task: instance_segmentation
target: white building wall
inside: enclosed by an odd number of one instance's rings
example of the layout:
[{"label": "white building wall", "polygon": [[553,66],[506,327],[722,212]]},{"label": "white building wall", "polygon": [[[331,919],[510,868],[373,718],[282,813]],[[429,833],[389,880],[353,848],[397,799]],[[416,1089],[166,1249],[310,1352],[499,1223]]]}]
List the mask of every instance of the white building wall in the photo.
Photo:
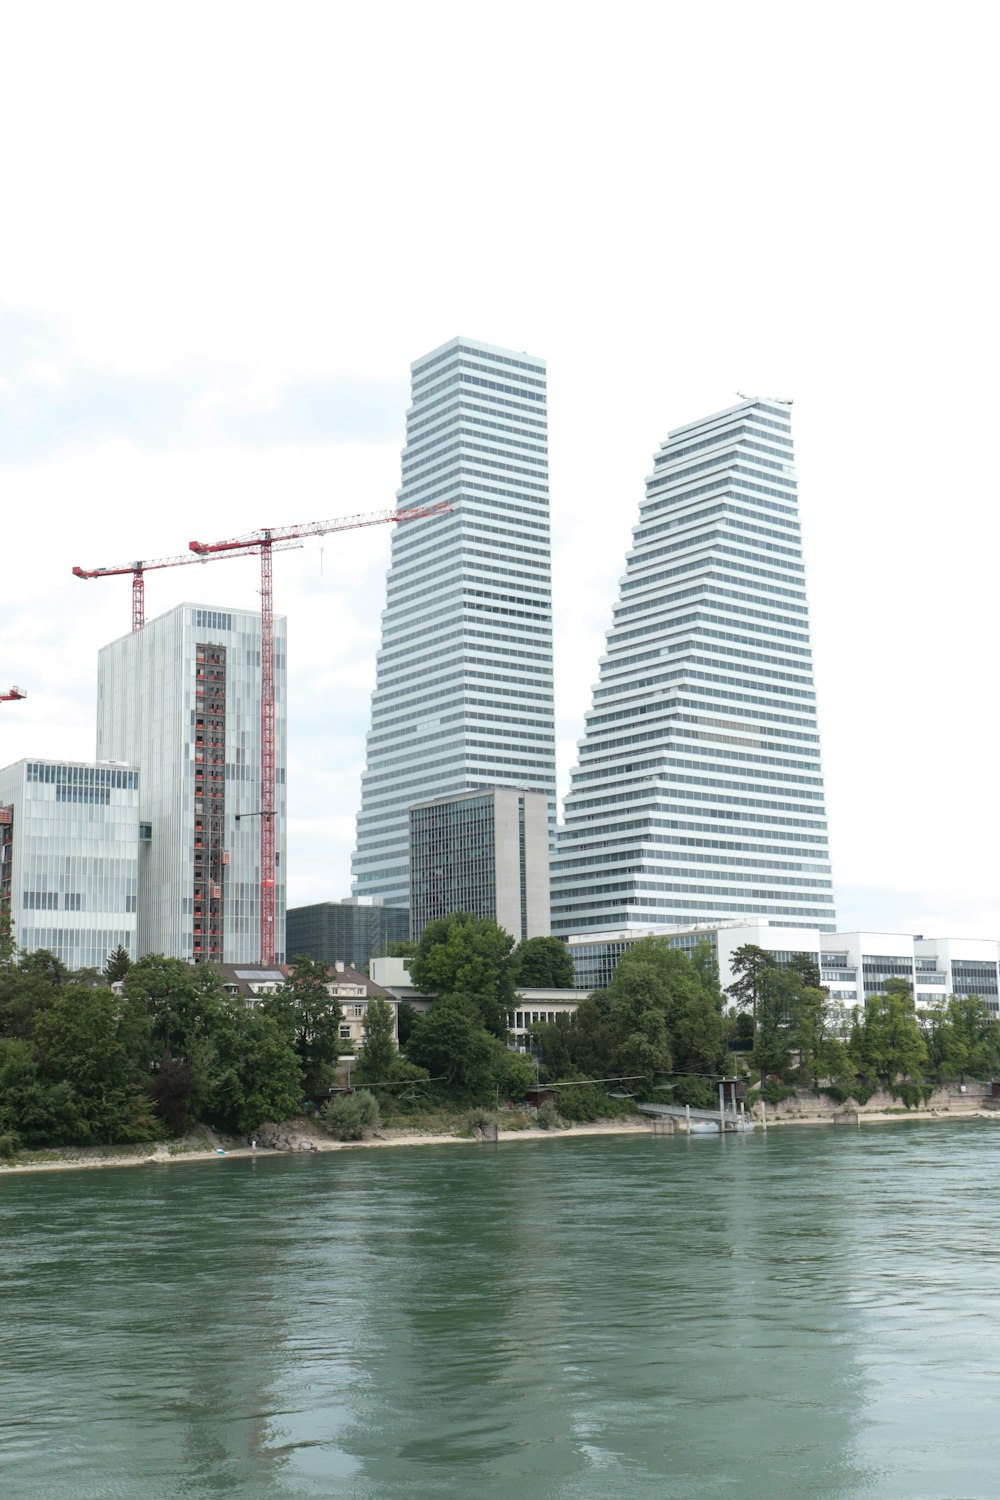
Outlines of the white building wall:
[{"label": "white building wall", "polygon": [[[152,838],[141,850],[139,953],[158,952],[185,960],[193,959],[195,679],[198,644],[222,645],[226,651],[226,772],[224,913],[222,962],[253,963],[259,958],[260,819],[251,815],[236,825],[236,814],[254,814],[260,806],[260,616],[253,612],[186,603],[103,648],[99,655],[97,729],[98,756],[132,761],[141,768],[140,819],[152,825]],[[275,618],[276,757],[276,961],[284,962],[286,889],[287,635],[284,617]]]},{"label": "white building wall", "polygon": [[139,815],[138,771],[133,766],[25,759],[0,771],[0,806],[12,807],[11,872],[11,919],[14,941],[25,951],[47,948],[71,969],[103,967],[111,951],[121,945],[136,958]]}]

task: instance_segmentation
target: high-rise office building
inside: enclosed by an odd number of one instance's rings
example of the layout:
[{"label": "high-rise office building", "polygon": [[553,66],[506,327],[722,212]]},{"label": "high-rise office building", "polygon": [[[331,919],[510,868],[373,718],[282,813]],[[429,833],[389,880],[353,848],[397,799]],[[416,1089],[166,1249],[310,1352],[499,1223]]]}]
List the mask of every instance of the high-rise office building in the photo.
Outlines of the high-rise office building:
[{"label": "high-rise office building", "polygon": [[385,955],[390,945],[409,940],[409,914],[406,908],[385,905],[370,899],[351,898],[343,901],[315,903],[287,909],[287,949],[290,963],[302,955],[330,965],[340,962],[365,974],[371,957]]},{"label": "high-rise office building", "polygon": [[[139,953],[159,952],[184,960],[253,963],[259,958],[260,870],[260,616],[252,612],[184,604],[103,648],[98,658],[98,756],[124,760],[140,767],[140,816],[146,836],[141,846],[138,941]],[[275,618],[276,776],[275,848],[278,854],[275,899],[275,956],[278,963],[285,958],[286,741],[286,630],[284,618]]]},{"label": "high-rise office building", "polygon": [[430,921],[461,911],[494,920],[517,941],[549,934],[549,829],[548,800],[544,795],[502,787],[424,802],[410,808],[410,936],[417,941]]},{"label": "high-rise office building", "polygon": [[552,930],[562,935],[745,918],[833,931],[835,920],[789,408],[774,400],[747,401],[670,433],[654,461],[587,719],[552,870]]},{"label": "high-rise office building", "polygon": [[353,866],[353,893],[405,905],[408,900],[408,808],[415,802],[496,785],[545,793],[554,826],[555,760],[545,362],[540,359],[457,337],[412,366],[412,404],[407,413],[399,506],[446,501],[453,513],[400,526],[394,532]]},{"label": "high-rise office building", "polygon": [[14,943],[25,950],[47,949],[71,969],[103,967],[112,951],[121,946],[135,959],[140,838],[139,809],[139,773],[134,766],[24,759],[0,771],[0,910],[9,920]]}]

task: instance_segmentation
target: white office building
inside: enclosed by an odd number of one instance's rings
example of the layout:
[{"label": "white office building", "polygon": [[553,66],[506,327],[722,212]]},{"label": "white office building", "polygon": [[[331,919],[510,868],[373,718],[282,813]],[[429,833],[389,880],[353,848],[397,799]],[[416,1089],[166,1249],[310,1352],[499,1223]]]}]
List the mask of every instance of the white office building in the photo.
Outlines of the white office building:
[{"label": "white office building", "polygon": [[394,530],[353,866],[353,894],[408,905],[408,809],[414,803],[494,786],[541,792],[548,799],[552,827],[555,820],[555,749],[545,364],[537,358],[458,337],[414,363],[398,502],[400,508],[444,501],[453,513],[398,525]]},{"label": "white office building", "polygon": [[27,952],[46,948],[71,969],[103,968],[111,952],[121,946],[136,958],[139,845],[139,773],[134,766],[26,759],[0,770],[0,910],[8,915],[15,944]]},{"label": "white office building", "polygon": [[[98,756],[125,760],[140,767],[140,817],[143,828],[139,884],[138,953],[160,952],[184,960],[252,964],[259,958],[260,870],[260,615],[186,603],[105,647],[98,658]],[[275,617],[276,768],[276,816],[275,959],[281,963],[285,956],[286,772],[286,621]]]},{"label": "white office building", "polygon": [[671,929],[635,927],[618,931],[575,935],[567,940],[577,986],[589,992],[607,987],[620,957],[638,942],[650,936],[689,953],[704,943],[714,956],[723,988],[733,982],[732,960],[736,950],[745,945],[760,947],[782,965],[803,954],[814,961],[831,998],[850,1010],[863,1007],[866,998],[883,993],[888,979],[903,979],[909,984],[919,1011],[945,995],[979,996],[994,1015],[1000,1014],[1000,944],[992,939],[927,938],[921,935],[863,932],[833,933],[796,926],[744,922]]},{"label": "white office building", "polygon": [[552,927],[560,935],[748,919],[833,931],[835,918],[789,407],[773,400],[744,400],[737,406],[671,432],[654,460],[593,695],[552,864]]}]

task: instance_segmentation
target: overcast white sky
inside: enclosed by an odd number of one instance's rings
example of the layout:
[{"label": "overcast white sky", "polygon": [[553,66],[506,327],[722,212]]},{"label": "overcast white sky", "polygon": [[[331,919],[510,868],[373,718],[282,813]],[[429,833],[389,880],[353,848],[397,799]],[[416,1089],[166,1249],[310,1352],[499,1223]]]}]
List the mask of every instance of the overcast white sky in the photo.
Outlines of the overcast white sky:
[{"label": "overcast white sky", "polygon": [[[459,332],[544,356],[549,366],[560,783],[565,786],[652,454],[669,428],[732,403],[736,391],[792,398],[840,926],[977,936],[999,935],[996,659],[998,525],[995,447],[997,308],[995,14],[988,5],[524,5],[276,3],[0,0],[0,685],[26,684],[28,700],[0,706],[0,765],[25,755],[93,757],[97,647],[129,628],[129,580],[80,583],[69,570],[185,551],[189,541],[390,505],[398,484],[410,361]],[[331,537],[276,560],[276,608],[290,617],[289,901],[346,896],[390,536],[383,528]],[[256,563],[243,560],[148,575],[149,616],[182,601],[255,605]]]}]

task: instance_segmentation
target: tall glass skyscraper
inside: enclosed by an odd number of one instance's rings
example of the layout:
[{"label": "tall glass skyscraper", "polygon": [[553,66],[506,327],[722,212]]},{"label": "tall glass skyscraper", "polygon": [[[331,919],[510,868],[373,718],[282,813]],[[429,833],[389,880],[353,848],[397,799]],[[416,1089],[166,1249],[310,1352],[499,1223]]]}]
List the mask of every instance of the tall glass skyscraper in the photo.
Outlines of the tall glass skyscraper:
[{"label": "tall glass skyscraper", "polygon": [[400,526],[393,533],[391,558],[353,867],[353,893],[403,905],[408,899],[408,808],[414,803],[479,788],[505,786],[546,793],[554,825],[555,767],[545,361],[458,337],[413,363],[412,404],[407,413],[399,506],[446,500],[453,513]]},{"label": "tall glass skyscraper", "polygon": [[749,400],[671,433],[655,458],[587,720],[552,869],[552,931],[563,935],[746,918],[833,931],[835,920],[789,408],[777,401]]}]

